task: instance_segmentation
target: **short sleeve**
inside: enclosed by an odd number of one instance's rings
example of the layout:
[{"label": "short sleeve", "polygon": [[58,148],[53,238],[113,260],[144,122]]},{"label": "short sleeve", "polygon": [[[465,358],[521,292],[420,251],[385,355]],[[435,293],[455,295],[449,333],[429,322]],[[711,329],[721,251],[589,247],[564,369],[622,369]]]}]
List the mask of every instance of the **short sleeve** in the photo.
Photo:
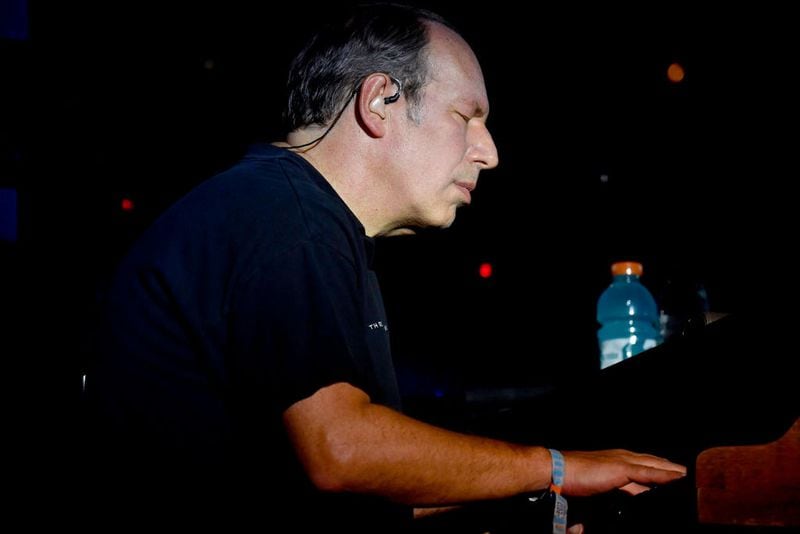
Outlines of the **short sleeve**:
[{"label": "short sleeve", "polygon": [[311,395],[320,388],[338,382],[346,382],[364,388],[369,364],[369,354],[363,331],[363,291],[353,262],[340,252],[323,244],[304,241],[291,250],[265,263],[236,289],[229,313],[230,346],[228,368],[230,381],[240,400],[249,403],[251,409],[265,404],[278,415],[295,402]]}]

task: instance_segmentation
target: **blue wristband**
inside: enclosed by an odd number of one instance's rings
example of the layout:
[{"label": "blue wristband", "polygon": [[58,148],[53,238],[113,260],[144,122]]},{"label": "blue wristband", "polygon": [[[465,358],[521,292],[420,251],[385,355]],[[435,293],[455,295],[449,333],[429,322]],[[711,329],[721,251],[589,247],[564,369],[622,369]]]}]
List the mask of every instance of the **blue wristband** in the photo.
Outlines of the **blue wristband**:
[{"label": "blue wristband", "polygon": [[552,465],[552,479],[550,489],[555,495],[555,500],[553,516],[553,534],[563,534],[566,532],[567,518],[567,502],[565,497],[561,494],[564,481],[565,468],[565,464],[563,456],[560,452],[554,449],[549,449]]}]

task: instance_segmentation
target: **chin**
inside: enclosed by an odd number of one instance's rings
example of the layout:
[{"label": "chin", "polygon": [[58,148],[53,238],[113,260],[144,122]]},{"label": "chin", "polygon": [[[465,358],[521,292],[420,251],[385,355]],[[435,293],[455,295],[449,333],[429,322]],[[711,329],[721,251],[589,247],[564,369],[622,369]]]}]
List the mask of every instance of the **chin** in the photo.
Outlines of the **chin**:
[{"label": "chin", "polygon": [[410,222],[403,227],[434,228],[449,228],[454,222],[456,218],[456,210],[460,206],[456,204],[452,204],[438,211],[428,210],[424,216],[419,216],[414,219],[414,222]]},{"label": "chin", "polygon": [[446,218],[445,216],[439,224],[435,225],[441,228],[448,228],[454,224],[456,217],[456,210],[454,207],[452,211]]}]

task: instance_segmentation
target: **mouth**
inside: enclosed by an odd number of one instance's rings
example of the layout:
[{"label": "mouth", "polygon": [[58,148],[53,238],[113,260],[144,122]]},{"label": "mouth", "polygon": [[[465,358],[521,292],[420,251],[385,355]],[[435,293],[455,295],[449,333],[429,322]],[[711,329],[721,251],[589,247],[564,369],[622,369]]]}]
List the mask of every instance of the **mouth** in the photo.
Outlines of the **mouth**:
[{"label": "mouth", "polygon": [[470,205],[471,201],[471,192],[476,188],[476,182],[456,182],[455,184],[462,192],[465,198],[465,203]]},{"label": "mouth", "polygon": [[460,182],[456,182],[456,185],[462,188],[467,190],[468,192],[472,192],[476,187],[477,183],[475,182],[468,182],[458,181]]}]

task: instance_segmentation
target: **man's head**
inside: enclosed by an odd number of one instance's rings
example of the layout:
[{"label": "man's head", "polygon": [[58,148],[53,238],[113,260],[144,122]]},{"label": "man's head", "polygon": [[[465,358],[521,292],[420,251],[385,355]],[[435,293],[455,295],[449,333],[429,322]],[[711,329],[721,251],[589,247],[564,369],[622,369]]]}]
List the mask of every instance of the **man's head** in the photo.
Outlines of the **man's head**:
[{"label": "man's head", "polygon": [[362,8],[340,28],[327,30],[313,40],[295,60],[290,77],[289,142],[322,173],[364,225],[368,235],[393,235],[424,227],[447,227],[454,221],[457,207],[469,203],[480,171],[497,165],[497,152],[486,125],[489,106],[481,68],[471,48],[457,32],[437,15],[402,6],[382,5]]},{"label": "man's head", "polygon": [[386,4],[359,7],[342,23],[329,25],[314,37],[292,62],[288,80],[288,103],[286,119],[289,130],[315,125],[322,126],[329,124],[358,89],[364,78],[373,72],[383,72],[401,81],[403,94],[412,106],[409,112],[413,114],[429,75],[428,63],[425,53],[428,42],[425,20],[449,26],[440,16],[425,10],[404,6]]}]

